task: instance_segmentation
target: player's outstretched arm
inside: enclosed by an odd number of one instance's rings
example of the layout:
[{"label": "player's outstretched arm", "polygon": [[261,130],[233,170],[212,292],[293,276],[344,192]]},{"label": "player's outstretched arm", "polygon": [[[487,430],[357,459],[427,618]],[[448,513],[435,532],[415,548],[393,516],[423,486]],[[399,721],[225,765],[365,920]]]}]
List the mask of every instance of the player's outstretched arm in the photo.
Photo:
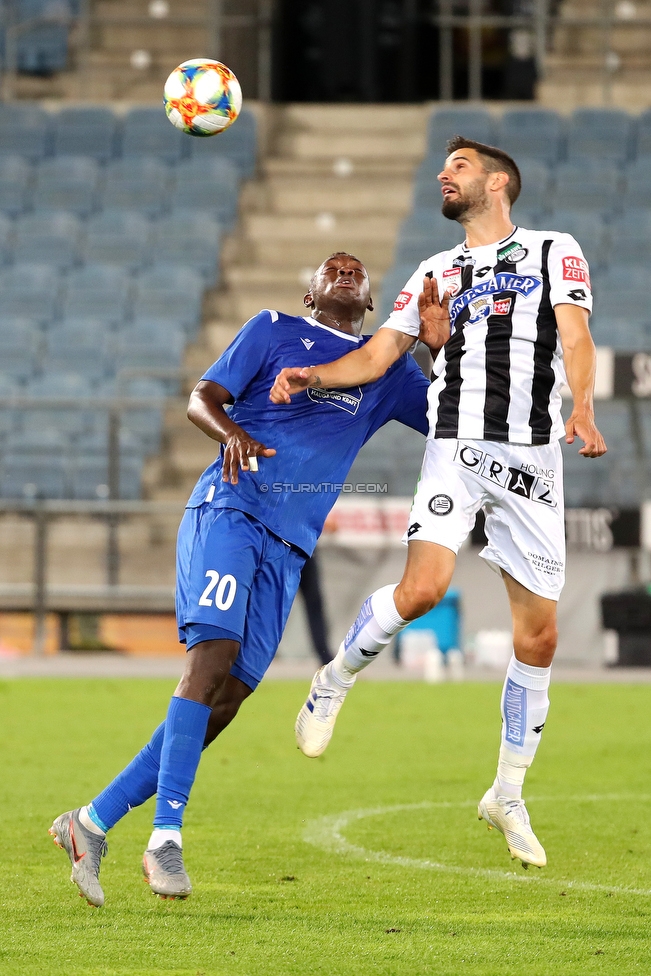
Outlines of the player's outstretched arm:
[{"label": "player's outstretched arm", "polygon": [[191,393],[187,413],[188,418],[198,427],[211,438],[225,445],[223,460],[223,481],[237,484],[240,467],[244,471],[251,470],[250,457],[270,457],[276,454],[276,450],[268,447],[254,439],[228,417],[224,409],[224,404],[234,401],[231,394],[219,384],[211,381],[201,380]]},{"label": "player's outstretched arm", "polygon": [[446,291],[440,301],[437,281],[435,277],[424,276],[423,289],[418,298],[418,307],[420,318],[420,327],[419,338],[429,349],[434,359],[450,336],[450,322],[449,309],[450,293]]},{"label": "player's outstretched arm", "polygon": [[578,453],[587,457],[600,457],[607,451],[605,441],[596,426],[594,416],[593,395],[596,365],[596,354],[594,344],[588,328],[588,311],[580,307],[561,303],[554,308],[563,351],[567,379],[573,398],[573,408],[572,413],[565,426],[567,443],[572,444],[577,435],[585,444]]},{"label": "player's outstretched arm", "polygon": [[330,389],[362,385],[379,379],[387,370],[414,343],[414,338],[395,329],[381,329],[362,347],[331,363],[307,368],[286,367],[277,375],[270,393],[271,400],[278,404],[287,404],[291,402],[291,396],[310,387]]}]

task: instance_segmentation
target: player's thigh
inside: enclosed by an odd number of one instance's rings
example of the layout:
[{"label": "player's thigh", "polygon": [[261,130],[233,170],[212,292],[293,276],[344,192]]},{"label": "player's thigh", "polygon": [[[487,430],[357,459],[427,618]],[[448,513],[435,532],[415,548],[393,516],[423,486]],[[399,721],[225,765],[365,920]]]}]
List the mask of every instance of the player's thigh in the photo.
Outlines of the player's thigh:
[{"label": "player's thigh", "polygon": [[265,554],[256,574],[251,593],[240,652],[230,673],[254,689],[261,681],[276,653],[300,582],[300,573],[305,561],[305,555],[269,533]]},{"label": "player's thigh", "polygon": [[495,494],[485,507],[487,544],[480,555],[499,571],[503,570],[530,592],[546,600],[557,601],[563,588],[565,569],[565,545],[562,479],[562,460],[559,444],[535,448],[504,446],[504,459],[508,462],[504,485],[500,494]]},{"label": "player's thigh", "polygon": [[[177,548],[177,618],[181,639],[186,638],[186,627],[190,633],[190,625],[203,625],[206,629],[204,640],[232,640],[241,641],[253,582],[263,556],[267,530],[260,523],[235,509],[217,509],[202,505],[202,508],[187,511],[181,526]],[[198,631],[194,636],[200,639],[202,635]]]}]

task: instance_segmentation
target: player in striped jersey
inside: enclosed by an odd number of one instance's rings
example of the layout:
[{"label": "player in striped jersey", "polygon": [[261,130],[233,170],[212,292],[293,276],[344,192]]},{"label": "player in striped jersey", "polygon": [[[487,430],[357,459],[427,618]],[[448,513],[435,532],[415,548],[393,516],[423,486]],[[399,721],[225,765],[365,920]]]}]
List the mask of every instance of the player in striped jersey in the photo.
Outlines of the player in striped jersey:
[{"label": "player in striped jersey", "polygon": [[[524,776],[534,757],[547,716],[551,665],[557,642],[556,605],[563,585],[565,556],[560,437],[585,442],[578,452],[587,458],[598,458],[607,449],[593,419],[595,352],[587,323],[592,304],[589,270],[578,243],[569,235],[514,227],[509,211],[520,193],[520,173],[513,159],[498,149],[455,136],[439,179],[443,195],[442,213],[465,228],[465,242],[422,262],[397,299],[392,314],[365,347],[325,366],[282,370],[271,393],[275,402],[289,402],[291,394],[308,386],[339,387],[376,380],[420,335],[436,357],[429,395],[429,437],[406,535],[409,556],[401,583],[381,588],[367,599],[333,662],[318,672],[295,725],[299,746],[307,756],[321,755],[330,740],[339,708],[356,677],[408,622],[430,610],[446,594],[458,553],[481,507],[485,513],[488,544],[480,553],[504,579],[512,612],[514,653],[508,667],[502,698],[502,732],[496,781],[479,803],[479,816],[504,833],[512,856],[541,867],[547,862],[544,849],[533,832],[522,796]],[[561,419],[561,388],[567,378],[573,397],[573,410],[566,424]]]}]

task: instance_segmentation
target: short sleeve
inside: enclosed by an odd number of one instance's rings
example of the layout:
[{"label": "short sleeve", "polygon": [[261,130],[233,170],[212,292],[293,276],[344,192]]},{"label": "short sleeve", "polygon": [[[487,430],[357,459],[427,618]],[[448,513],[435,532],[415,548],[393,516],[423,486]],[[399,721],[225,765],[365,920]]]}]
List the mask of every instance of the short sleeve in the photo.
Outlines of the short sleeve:
[{"label": "short sleeve", "polygon": [[562,304],[573,304],[592,312],[592,291],[588,264],[579,245],[571,235],[563,234],[553,240],[549,253],[548,263],[550,282],[550,299],[552,307]]},{"label": "short sleeve", "polygon": [[240,329],[235,338],[216,362],[207,371],[201,379],[218,383],[228,391],[235,400],[240,397],[261,369],[268,363],[273,315],[266,309],[252,318]]},{"label": "short sleeve", "polygon": [[418,309],[418,297],[423,288],[423,278],[425,274],[425,264],[421,263],[416,271],[410,278],[394,302],[393,310],[386,321],[382,324],[381,328],[389,328],[417,338],[420,330],[420,317]]}]

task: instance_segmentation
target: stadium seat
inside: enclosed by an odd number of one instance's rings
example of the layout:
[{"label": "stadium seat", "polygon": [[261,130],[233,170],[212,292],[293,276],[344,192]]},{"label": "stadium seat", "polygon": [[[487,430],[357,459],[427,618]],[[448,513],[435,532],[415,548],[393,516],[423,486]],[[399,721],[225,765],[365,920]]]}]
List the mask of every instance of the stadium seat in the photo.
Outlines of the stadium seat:
[{"label": "stadium seat", "polygon": [[[13,409],[6,405],[0,404],[0,438],[3,442],[8,434],[19,428],[20,418],[20,411]],[[0,401],[5,398],[23,394],[23,389],[19,380],[15,375],[11,375],[3,370],[0,373]]]},{"label": "stadium seat", "polygon": [[184,155],[187,148],[188,138],[171,124],[161,108],[138,108],[130,110],[125,119],[122,134],[122,157],[153,157],[170,162],[176,162]]},{"label": "stadium seat", "polygon": [[69,324],[65,322],[48,330],[46,338],[44,363],[49,371],[56,372],[72,371],[92,380],[100,379],[111,373],[114,367],[111,338],[110,334],[103,323],[91,320]]},{"label": "stadium seat", "polygon": [[196,159],[180,163],[175,170],[174,185],[169,196],[169,201],[172,211],[180,213],[197,210],[212,215],[225,227],[231,228],[237,214],[239,173],[233,162],[224,158],[211,158],[209,159]]},{"label": "stadium seat", "polygon": [[14,257],[17,262],[46,262],[61,269],[66,269],[78,262],[81,228],[79,221],[73,214],[63,212],[49,213],[31,213],[19,217],[16,223],[14,251]]},{"label": "stadium seat", "polygon": [[14,14],[19,22],[23,23],[24,27],[17,39],[17,55],[18,67],[21,72],[46,76],[66,68],[68,57],[68,43],[69,25],[65,23],[34,23],[28,27],[28,22],[40,17],[45,17],[54,15],[71,17],[73,13],[72,4],[67,0],[14,0]]},{"label": "stadium seat", "polygon": [[168,206],[168,197],[169,170],[165,163],[150,157],[136,157],[116,161],[108,164],[103,201],[103,208],[108,209],[133,211],[150,216],[157,216]]},{"label": "stadium seat", "polygon": [[250,111],[243,109],[236,123],[230,126],[225,132],[213,137],[190,137],[189,146],[192,159],[204,159],[223,158],[231,160],[245,178],[251,177],[255,171],[257,150],[257,124],[254,114]]},{"label": "stadium seat", "polygon": [[178,265],[157,265],[136,277],[134,305],[134,317],[141,318],[168,320],[182,323],[188,332],[193,332],[199,325],[204,284],[201,276],[191,268]]},{"label": "stadium seat", "polygon": [[612,265],[628,266],[633,265],[644,265],[648,267],[651,260],[651,210],[643,209],[635,209],[623,215],[613,223],[609,229],[609,243],[607,264]]},{"label": "stadium seat", "polygon": [[623,199],[623,205],[625,210],[635,211],[641,208],[651,209],[651,155],[641,158],[629,166],[626,172],[626,189]]},{"label": "stadium seat", "polygon": [[62,457],[45,457],[39,454],[25,455],[6,452],[2,459],[0,479],[0,494],[5,498],[19,499],[48,498],[61,499],[67,495],[67,460]]},{"label": "stadium seat", "polygon": [[498,129],[495,144],[513,156],[520,166],[530,159],[553,165],[562,157],[563,127],[561,118],[557,113],[549,110],[531,108],[524,110],[505,111]]},{"label": "stadium seat", "polygon": [[11,220],[0,214],[0,265],[6,264],[11,260],[12,252],[13,224]]},{"label": "stadium seat", "polygon": [[568,124],[568,159],[572,161],[585,160],[600,160],[621,163],[626,162],[631,156],[633,148],[633,125],[631,117],[624,111],[612,109],[576,109]]},{"label": "stadium seat", "polygon": [[545,162],[525,158],[518,162],[522,180],[521,192],[514,206],[521,211],[525,211],[531,214],[542,214],[550,209],[550,187],[551,177],[549,168]]},{"label": "stadium seat", "polygon": [[586,160],[582,162],[574,161],[562,164],[557,168],[554,201],[555,209],[562,210],[585,211],[591,213],[598,212],[608,216],[620,208],[623,186],[623,177],[614,163],[604,161]]},{"label": "stadium seat", "polygon": [[148,249],[151,233],[151,225],[146,218],[138,214],[118,210],[116,211],[105,211],[91,218],[88,222],[83,252],[86,261],[90,263],[119,265],[125,268],[134,269],[142,267],[148,259]]},{"label": "stadium seat", "polygon": [[[145,376],[124,376],[103,385],[103,395],[108,396],[117,395],[141,399],[151,405],[124,411],[122,415],[122,427],[139,440],[144,449],[149,453],[154,453],[159,449],[163,422],[163,412],[160,403],[168,394],[167,380]],[[107,414],[96,412],[92,424],[94,430],[103,433],[107,432]]]},{"label": "stadium seat", "polygon": [[[107,497],[108,483],[108,464],[106,459],[82,455],[75,456],[71,466],[71,494],[74,499],[94,499]],[[120,469],[119,498],[127,500],[140,498],[143,460],[139,457],[120,457]]]},{"label": "stadium seat", "polygon": [[0,323],[0,363],[4,375],[8,374],[19,380],[26,380],[32,377],[38,367],[38,357],[41,335],[40,331],[33,322],[27,319],[15,318],[1,318]]},{"label": "stadium seat", "polygon": [[142,323],[130,330],[120,332],[117,338],[116,351],[116,371],[127,369],[173,370],[180,368],[185,344],[185,335],[180,328],[165,328],[163,323],[152,322],[148,324]]},{"label": "stadium seat", "polygon": [[0,105],[0,155],[22,156],[31,160],[41,159],[48,154],[51,142],[51,120],[48,114],[36,106],[27,104]]},{"label": "stadium seat", "polygon": [[9,435],[5,442],[5,449],[16,456],[23,455],[37,454],[50,459],[55,459],[64,455],[70,449],[70,439],[67,434],[51,426],[44,426],[38,429],[16,432]]},{"label": "stadium seat", "polygon": [[28,206],[32,176],[32,167],[29,161],[23,157],[8,155],[4,156],[0,155],[0,211],[12,216],[22,213]]},{"label": "stadium seat", "polygon": [[467,138],[489,144],[493,144],[494,134],[492,119],[487,111],[480,109],[472,109],[456,108],[435,111],[430,118],[428,126],[428,153],[440,156],[445,154],[446,142],[455,135],[461,135]]},{"label": "stadium seat", "polygon": [[[68,406],[56,407],[49,406],[40,408],[36,405],[32,408],[26,409],[23,414],[23,427],[27,432],[44,428],[53,428],[64,434],[71,435],[79,434],[88,425],[87,408],[83,410],[77,407]],[[90,379],[80,374],[66,372],[62,373],[48,372],[44,376],[32,380],[26,385],[25,394],[35,398],[47,397],[73,400],[91,395],[92,387]]]},{"label": "stadium seat", "polygon": [[593,281],[595,308],[591,321],[591,328],[596,344],[609,345],[623,351],[642,351],[647,348],[651,348],[651,313],[648,302],[648,273],[646,268],[630,266],[624,269],[614,266],[608,272],[597,275]]},{"label": "stadium seat", "polygon": [[189,210],[175,213],[157,222],[154,228],[150,250],[150,259],[159,263],[178,264],[190,267],[201,273],[209,285],[216,281],[219,254],[220,236],[220,226],[214,219],[198,210]]},{"label": "stadium seat", "polygon": [[401,264],[396,264],[383,276],[381,287],[380,299],[378,307],[377,320],[378,325],[385,321],[391,312],[396,299],[415,270],[413,261]]},{"label": "stadium seat", "polygon": [[36,173],[36,182],[32,199],[33,208],[38,211],[67,211],[83,218],[97,208],[98,200],[99,166],[93,159],[77,156],[71,156],[45,160],[39,164]]},{"label": "stadium seat", "polygon": [[[130,306],[131,290],[131,279],[126,269],[102,264],[92,264],[80,269],[73,270],[67,277],[63,309],[63,317],[71,321],[92,319],[115,324],[120,323],[127,315]],[[0,277],[0,295],[3,281]]]},{"label": "stadium seat", "polygon": [[117,120],[111,109],[99,108],[74,108],[61,110],[54,120],[54,155],[91,157],[100,162],[105,162],[112,158],[115,152],[117,131]]},{"label": "stadium seat", "polygon": [[578,242],[593,272],[603,264],[605,257],[606,227],[599,214],[586,212],[576,212],[568,210],[557,210],[544,220],[550,230],[571,234]]},{"label": "stadium seat", "polygon": [[47,323],[56,315],[59,306],[60,288],[60,280],[58,270],[48,265],[24,263],[16,265],[0,273],[0,307],[4,316],[26,317],[42,323]]}]

